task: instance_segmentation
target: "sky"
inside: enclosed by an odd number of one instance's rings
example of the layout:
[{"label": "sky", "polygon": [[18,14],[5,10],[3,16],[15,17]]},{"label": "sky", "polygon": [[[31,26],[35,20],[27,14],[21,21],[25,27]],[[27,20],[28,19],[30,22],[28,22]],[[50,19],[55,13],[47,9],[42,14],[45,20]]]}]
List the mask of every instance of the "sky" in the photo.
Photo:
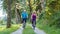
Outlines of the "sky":
[{"label": "sky", "polygon": [[3,13],[2,2],[1,0],[0,1],[0,17],[4,16],[2,15]]},{"label": "sky", "polygon": [[2,5],[3,1],[0,0],[0,18],[2,18],[6,16],[6,13],[3,12],[3,8]]}]

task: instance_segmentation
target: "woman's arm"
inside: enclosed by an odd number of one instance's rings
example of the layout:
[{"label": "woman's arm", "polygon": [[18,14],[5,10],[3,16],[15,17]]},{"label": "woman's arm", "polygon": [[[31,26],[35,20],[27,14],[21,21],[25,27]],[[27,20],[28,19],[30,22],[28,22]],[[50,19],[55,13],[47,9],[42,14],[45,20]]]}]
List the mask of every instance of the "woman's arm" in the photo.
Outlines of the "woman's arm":
[{"label": "woman's arm", "polygon": [[32,16],[31,14],[31,18],[32,20]]}]

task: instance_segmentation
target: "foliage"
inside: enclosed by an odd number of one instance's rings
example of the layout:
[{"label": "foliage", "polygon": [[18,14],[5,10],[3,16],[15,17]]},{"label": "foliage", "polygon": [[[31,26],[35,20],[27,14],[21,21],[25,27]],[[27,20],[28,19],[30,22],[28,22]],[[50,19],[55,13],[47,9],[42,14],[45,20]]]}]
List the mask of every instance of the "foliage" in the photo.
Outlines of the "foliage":
[{"label": "foliage", "polygon": [[40,30],[44,30],[46,33],[47,34],[60,34],[59,30],[60,32],[60,29],[58,29],[53,26],[54,27],[48,27],[50,26],[46,25],[45,20],[44,23],[42,23],[44,19],[40,20],[37,24],[37,26]]},{"label": "foliage", "polygon": [[0,34],[10,34],[16,30],[21,26],[19,25],[13,25],[10,29],[9,27],[7,30],[5,26],[0,27],[1,31],[0,29]]},{"label": "foliage", "polygon": [[42,12],[40,16],[41,18],[39,19],[45,19],[42,21],[47,21],[47,23],[49,26],[53,26],[58,27],[56,26],[60,27],[60,25],[56,25],[60,23],[59,20],[60,22],[60,2],[59,4],[60,0],[56,1],[58,0],[50,0],[46,2],[45,12]]},{"label": "foliage", "polygon": [[[15,16],[15,1],[19,2],[17,1],[19,0],[11,0],[11,13],[13,15],[11,15],[13,19]],[[7,0],[3,0],[3,7],[4,11],[8,12],[7,11]]]}]

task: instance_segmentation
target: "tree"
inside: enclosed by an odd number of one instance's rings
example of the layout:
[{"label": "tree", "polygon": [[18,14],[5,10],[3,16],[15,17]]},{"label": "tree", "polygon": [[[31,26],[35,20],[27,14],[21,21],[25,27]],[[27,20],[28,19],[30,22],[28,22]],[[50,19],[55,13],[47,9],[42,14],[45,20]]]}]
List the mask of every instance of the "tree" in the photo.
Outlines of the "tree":
[{"label": "tree", "polygon": [[[17,16],[18,19],[18,16],[17,15],[18,13],[19,17],[20,19],[19,11],[18,11],[16,15],[16,12],[15,13],[16,9],[15,10],[16,6],[15,6],[17,2],[20,2],[17,0],[11,0],[11,5],[10,3],[11,7],[11,18],[14,19],[15,19],[15,16]],[[3,0],[3,9],[6,10],[7,13],[7,0]],[[17,19],[17,21],[18,21],[18,20]],[[16,23],[17,23],[17,22],[16,21]]]},{"label": "tree", "polygon": [[20,23],[21,19],[21,15],[19,10],[20,8],[20,4],[18,2],[15,7],[16,7],[15,10],[16,18],[16,22],[17,24]]},{"label": "tree", "polygon": [[7,28],[10,28],[11,26],[11,0],[7,0]]},{"label": "tree", "polygon": [[27,1],[29,2],[30,13],[32,11],[31,0]]},{"label": "tree", "polygon": [[29,19],[30,21],[30,17],[32,12],[31,0],[28,0],[29,5],[28,3],[28,5],[30,10]]}]

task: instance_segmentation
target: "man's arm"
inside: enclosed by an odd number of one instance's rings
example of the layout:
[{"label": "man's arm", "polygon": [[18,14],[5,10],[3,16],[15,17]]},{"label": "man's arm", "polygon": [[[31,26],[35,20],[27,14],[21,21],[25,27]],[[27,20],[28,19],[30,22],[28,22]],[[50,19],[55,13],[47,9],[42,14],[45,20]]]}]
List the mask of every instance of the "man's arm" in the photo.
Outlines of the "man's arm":
[{"label": "man's arm", "polygon": [[21,17],[22,19],[22,14]]},{"label": "man's arm", "polygon": [[27,13],[27,17],[28,19],[28,15]]}]

